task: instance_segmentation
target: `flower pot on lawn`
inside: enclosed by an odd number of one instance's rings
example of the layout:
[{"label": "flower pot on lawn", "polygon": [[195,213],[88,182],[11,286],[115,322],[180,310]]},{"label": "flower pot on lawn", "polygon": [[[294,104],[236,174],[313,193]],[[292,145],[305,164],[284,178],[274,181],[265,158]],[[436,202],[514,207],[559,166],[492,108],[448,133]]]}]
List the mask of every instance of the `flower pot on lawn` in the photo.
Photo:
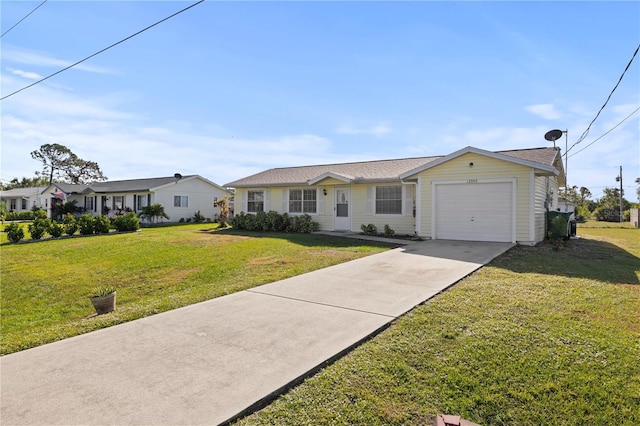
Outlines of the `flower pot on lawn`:
[{"label": "flower pot on lawn", "polygon": [[106,314],[115,310],[116,302],[116,292],[105,295],[101,296],[96,296],[90,297],[92,303],[98,315]]}]

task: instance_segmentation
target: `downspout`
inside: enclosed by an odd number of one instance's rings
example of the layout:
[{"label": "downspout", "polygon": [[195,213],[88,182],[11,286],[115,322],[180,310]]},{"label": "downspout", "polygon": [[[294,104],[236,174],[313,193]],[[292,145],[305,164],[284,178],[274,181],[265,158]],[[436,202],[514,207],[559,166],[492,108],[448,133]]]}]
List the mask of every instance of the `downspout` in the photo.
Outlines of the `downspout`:
[{"label": "downspout", "polygon": [[418,209],[419,204],[418,201],[418,182],[405,182],[405,181],[401,179],[401,184],[406,185],[415,185],[415,189],[413,201],[414,203],[413,215],[414,219],[414,233],[416,236],[419,234],[418,219],[420,216]]}]

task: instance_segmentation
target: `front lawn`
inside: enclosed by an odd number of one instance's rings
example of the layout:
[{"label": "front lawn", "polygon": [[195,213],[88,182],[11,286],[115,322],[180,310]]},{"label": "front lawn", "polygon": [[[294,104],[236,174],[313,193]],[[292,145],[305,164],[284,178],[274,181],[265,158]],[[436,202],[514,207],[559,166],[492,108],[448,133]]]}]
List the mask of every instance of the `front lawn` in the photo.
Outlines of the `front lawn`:
[{"label": "front lawn", "polygon": [[[386,250],[389,246],[349,239],[308,234],[259,234],[216,231],[217,224],[188,224],[144,229],[140,232],[114,235],[101,235],[0,246],[0,293],[0,326],[1,334],[0,354],[6,354],[116,324],[173,309]],[[89,298],[94,287],[114,284],[117,288],[117,312],[96,317]]]},{"label": "front lawn", "polygon": [[640,425],[640,229],[608,229],[584,227],[578,224],[578,236],[557,252],[547,243],[532,247],[516,247],[447,291],[413,310],[396,321],[385,331],[281,397],[263,410],[238,422],[243,425],[430,425],[437,413],[456,414],[482,425]]}]

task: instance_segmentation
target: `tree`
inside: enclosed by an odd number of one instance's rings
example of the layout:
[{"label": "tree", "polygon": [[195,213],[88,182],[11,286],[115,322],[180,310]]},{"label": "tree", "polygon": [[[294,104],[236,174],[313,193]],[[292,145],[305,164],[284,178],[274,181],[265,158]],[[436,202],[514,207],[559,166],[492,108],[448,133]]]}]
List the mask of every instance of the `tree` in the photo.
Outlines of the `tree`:
[{"label": "tree", "polygon": [[38,150],[31,152],[32,158],[43,163],[43,171],[48,174],[48,184],[51,184],[55,173],[62,170],[75,158],[77,158],[75,154],[65,146],[58,144],[44,144]]},{"label": "tree", "polygon": [[83,160],[79,158],[75,158],[62,172],[65,178],[72,184],[78,184],[87,183],[93,181],[103,181],[107,179],[103,174],[99,167],[99,165],[95,162]]},{"label": "tree", "polygon": [[164,218],[169,219],[169,216],[165,213],[164,208],[161,204],[157,203],[143,208],[140,217],[143,220],[147,220],[150,224],[155,222],[158,218]]},{"label": "tree", "polygon": [[47,184],[51,184],[56,173],[60,175],[71,183],[78,184],[98,180],[107,180],[107,176],[104,176],[97,163],[81,159],[68,148],[59,144],[46,144],[41,146],[39,150],[31,152],[32,159],[42,162],[44,171],[48,176]]},{"label": "tree", "polygon": [[230,212],[230,208],[227,196],[214,202],[214,207],[220,207],[220,212],[218,218],[218,222],[221,227],[226,227],[228,224],[228,220]]},{"label": "tree", "polygon": [[589,189],[585,187],[580,187],[579,192],[579,197],[578,202],[579,200],[579,205],[584,206],[586,202],[592,195]]},{"label": "tree", "polygon": [[48,185],[48,180],[45,176],[37,175],[32,178],[23,177],[20,181],[18,178],[14,178],[7,184],[2,184],[1,189],[4,190],[9,190],[19,188],[26,188],[42,186],[43,187]]}]

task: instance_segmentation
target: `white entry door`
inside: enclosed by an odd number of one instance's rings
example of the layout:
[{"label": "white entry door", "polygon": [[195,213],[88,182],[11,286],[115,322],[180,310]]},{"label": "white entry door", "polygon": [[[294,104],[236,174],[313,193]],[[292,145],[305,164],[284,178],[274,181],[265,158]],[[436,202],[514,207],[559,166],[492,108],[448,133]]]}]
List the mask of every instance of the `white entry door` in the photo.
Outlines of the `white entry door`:
[{"label": "white entry door", "polygon": [[350,190],[349,188],[340,188],[335,190],[335,205],[334,209],[335,213],[334,222],[334,230],[341,231],[347,231],[351,229],[351,223]]}]

